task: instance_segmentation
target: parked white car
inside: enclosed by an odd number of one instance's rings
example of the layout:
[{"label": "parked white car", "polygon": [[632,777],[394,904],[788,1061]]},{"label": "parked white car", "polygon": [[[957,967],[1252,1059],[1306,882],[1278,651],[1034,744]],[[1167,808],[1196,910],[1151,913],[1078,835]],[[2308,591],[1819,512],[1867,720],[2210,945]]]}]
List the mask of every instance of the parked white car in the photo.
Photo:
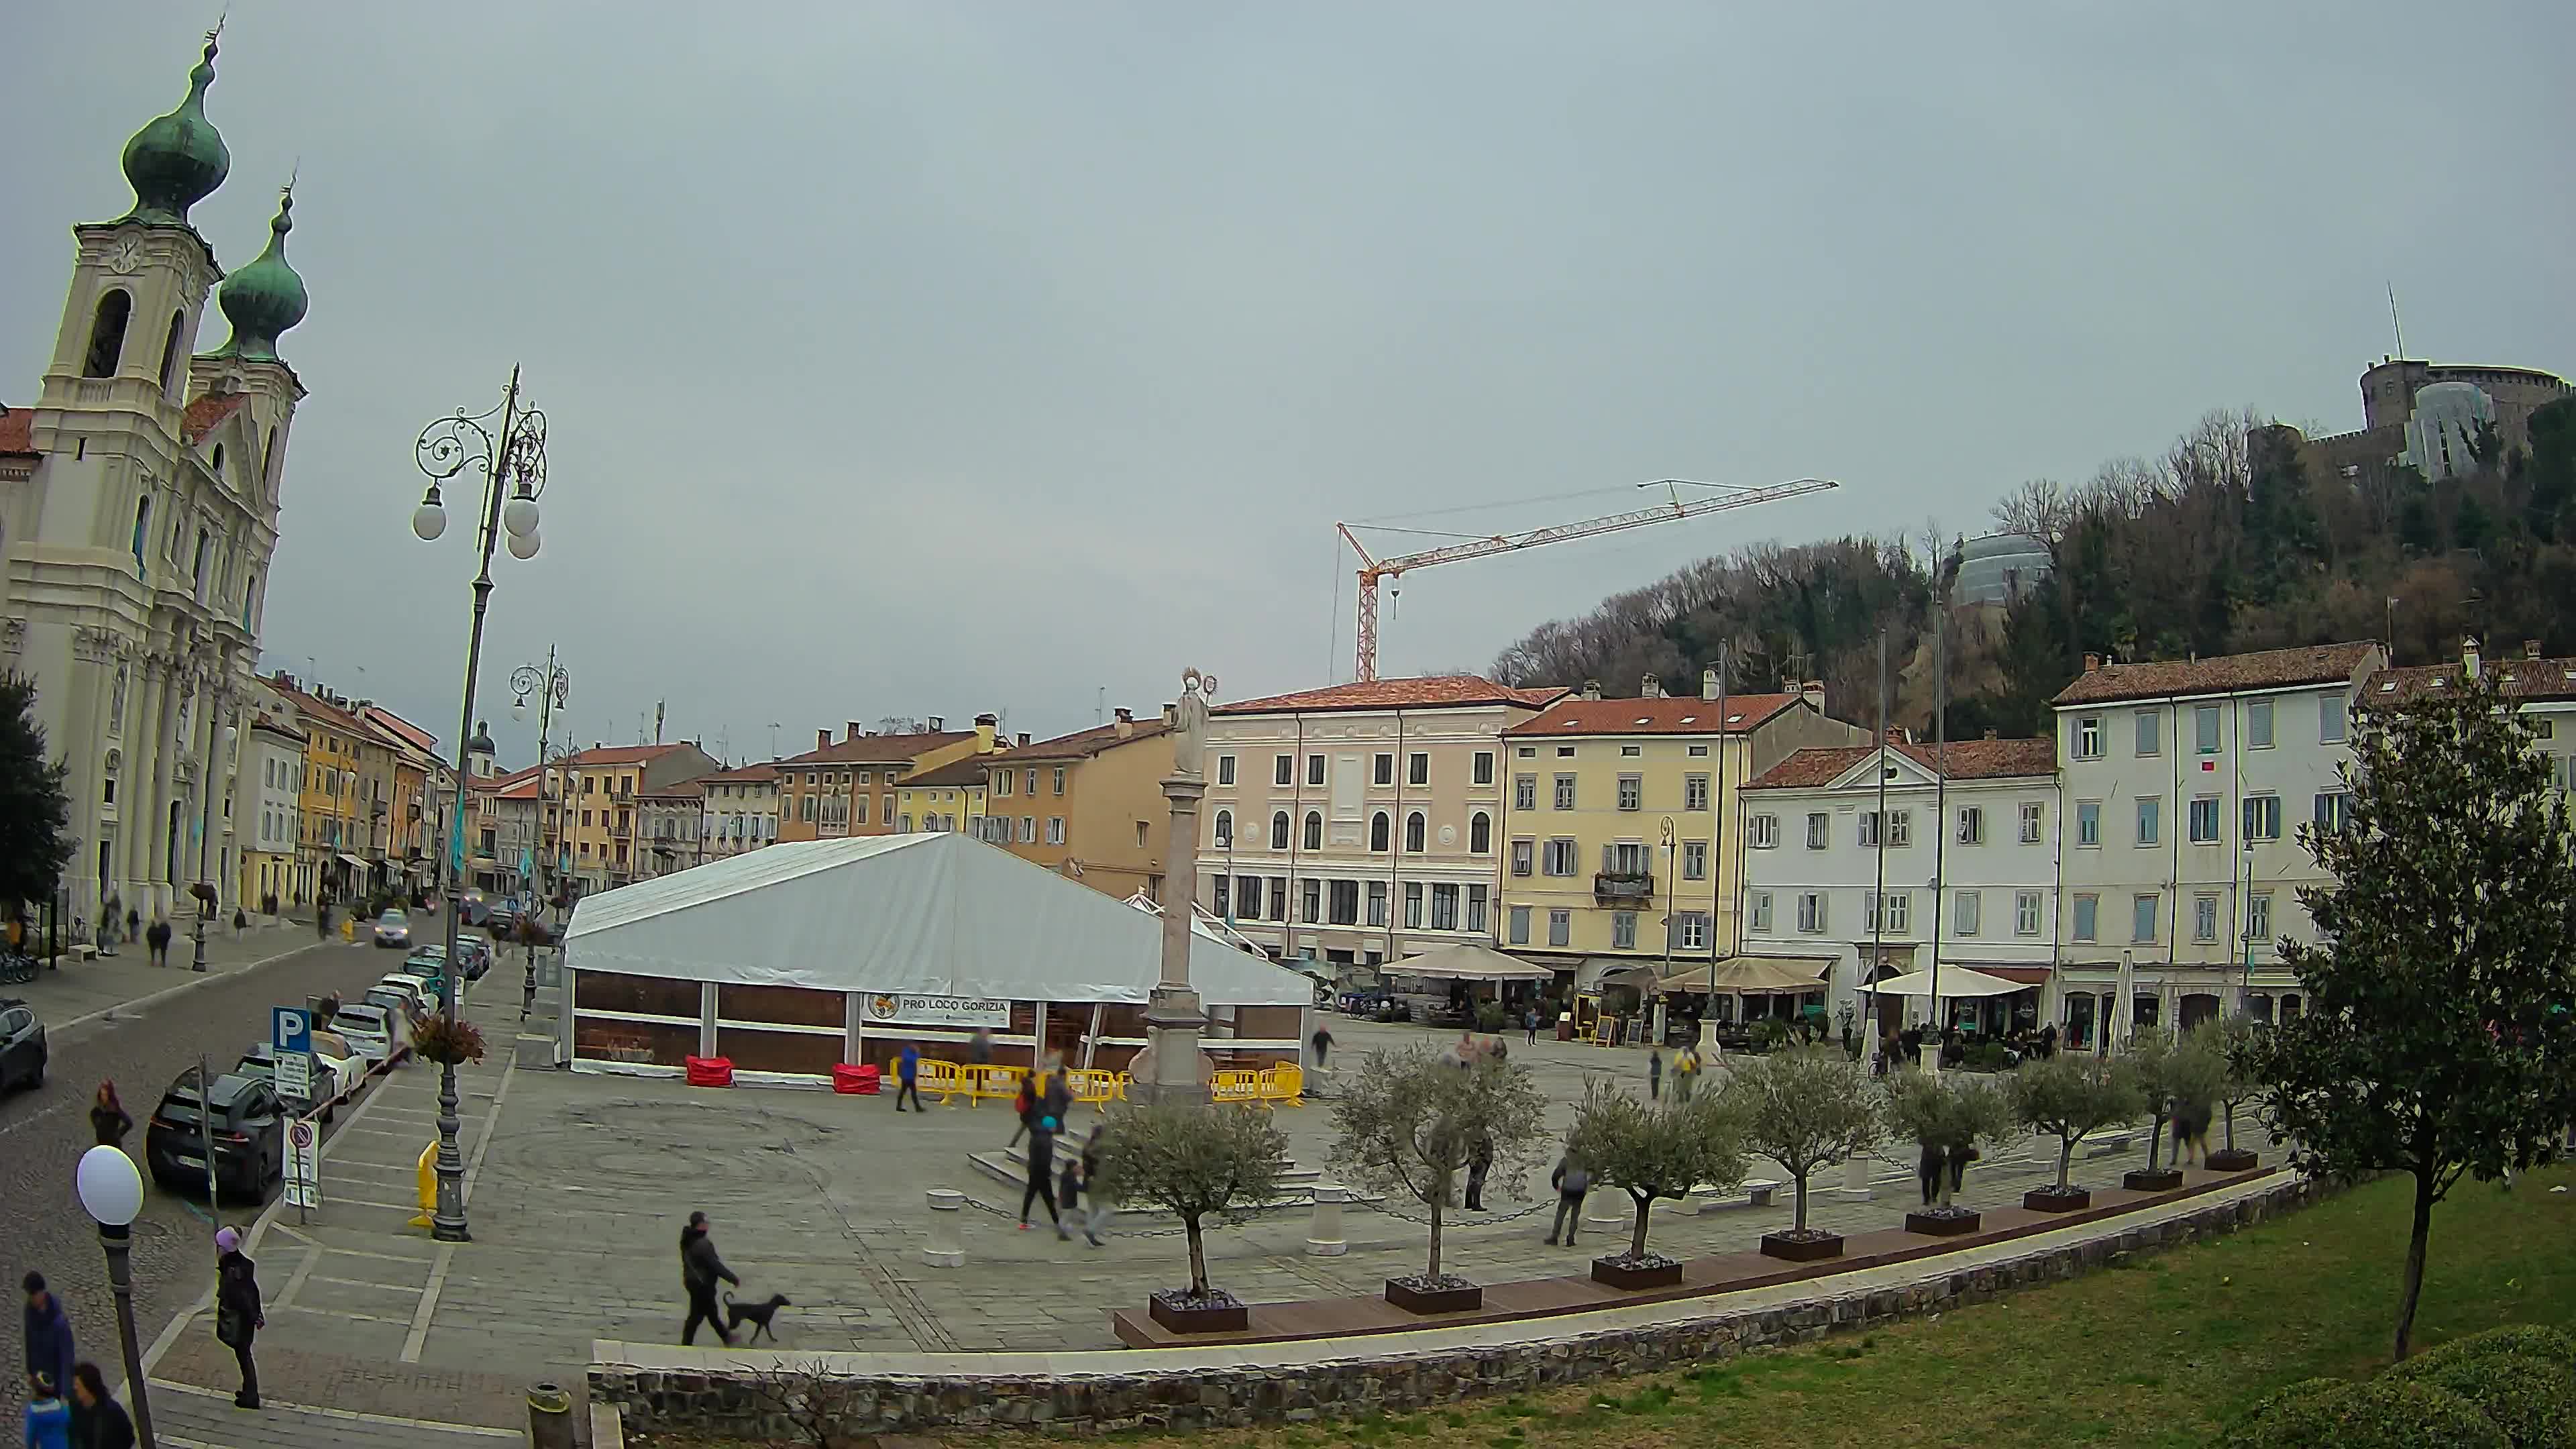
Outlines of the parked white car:
[{"label": "parked white car", "polygon": [[397,990],[412,1002],[415,1014],[424,1016],[437,1013],[439,1004],[437,994],[421,978],[403,973],[390,973],[379,979],[378,986]]},{"label": "parked white car", "polygon": [[396,1041],[407,1035],[407,1023],[397,1027],[383,1006],[363,1002],[343,1005],[332,1019],[331,1028],[370,1065],[387,1060],[391,1055]]}]

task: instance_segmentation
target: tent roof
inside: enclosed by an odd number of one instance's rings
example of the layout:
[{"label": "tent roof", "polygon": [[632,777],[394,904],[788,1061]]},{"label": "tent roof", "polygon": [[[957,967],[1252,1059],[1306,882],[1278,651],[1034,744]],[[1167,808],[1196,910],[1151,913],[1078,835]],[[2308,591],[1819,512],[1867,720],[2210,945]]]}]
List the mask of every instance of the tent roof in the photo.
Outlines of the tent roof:
[{"label": "tent roof", "polygon": [[1543,965],[1522,960],[1471,942],[1464,942],[1378,966],[1381,975],[1415,976],[1432,979],[1510,981],[1514,980],[1553,981],[1556,972]]},{"label": "tent roof", "polygon": [[[812,989],[1067,1002],[1145,1003],[1159,976],[1161,920],[962,833],[942,832],[784,843],[581,899],[565,936],[565,964],[573,970]],[[1208,1006],[1308,1005],[1314,996],[1307,977],[1224,944],[1202,923],[1193,923],[1191,984]]]},{"label": "tent roof", "polygon": [[1805,992],[1823,989],[1821,977],[1829,962],[1821,958],[1738,956],[1679,972],[1658,982],[1658,988],[1665,993],[1686,994],[1760,992],[1774,993]]},{"label": "tent roof", "polygon": [[[2000,995],[2028,989],[2023,983],[2003,979],[1964,967],[1950,966],[1940,972],[1940,994],[1944,999]],[[1918,971],[1884,979],[1860,988],[1865,991],[1913,997],[1928,997],[1932,992],[1931,972]]]}]

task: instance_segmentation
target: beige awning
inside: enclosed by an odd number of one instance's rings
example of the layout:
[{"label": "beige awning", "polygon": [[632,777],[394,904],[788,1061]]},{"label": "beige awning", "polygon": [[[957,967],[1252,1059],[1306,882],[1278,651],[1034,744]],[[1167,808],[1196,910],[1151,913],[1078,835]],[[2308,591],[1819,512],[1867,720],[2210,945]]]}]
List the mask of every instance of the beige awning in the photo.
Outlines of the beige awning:
[{"label": "beige awning", "polygon": [[1817,958],[1738,956],[1679,972],[1658,982],[1658,989],[1668,994],[1801,993],[1823,989],[1822,975],[1829,963]]},{"label": "beige awning", "polygon": [[[1939,993],[1942,998],[1971,998],[2006,994],[2028,989],[2024,984],[1963,967],[1944,967],[1939,974]],[[1918,971],[1880,980],[1861,988],[1867,992],[1912,997],[1929,997],[1934,989],[1930,971]]]},{"label": "beige awning", "polygon": [[1499,981],[1553,981],[1556,972],[1542,964],[1527,961],[1472,943],[1462,943],[1378,966],[1381,975],[1414,976],[1429,979]]}]

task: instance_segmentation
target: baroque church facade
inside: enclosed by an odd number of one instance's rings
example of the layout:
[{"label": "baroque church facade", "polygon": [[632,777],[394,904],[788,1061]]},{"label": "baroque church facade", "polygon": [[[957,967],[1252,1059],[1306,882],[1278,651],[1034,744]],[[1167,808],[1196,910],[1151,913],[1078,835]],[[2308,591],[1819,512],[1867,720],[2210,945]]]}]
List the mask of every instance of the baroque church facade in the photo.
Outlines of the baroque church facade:
[{"label": "baroque church facade", "polygon": [[[285,455],[303,387],[277,341],[306,314],[305,286],[285,258],[293,188],[282,195],[265,252],[229,276],[187,214],[225,180],[231,159],[205,108],[218,48],[210,35],[181,105],[138,131],[121,154],[135,204],[122,218],[73,226],[76,254],[56,343],[35,404],[0,409],[0,563],[5,563],[5,608],[0,610],[0,667],[33,680],[49,751],[66,764],[74,854],[61,883],[67,913],[94,923],[107,907],[183,918],[192,882],[212,882],[230,911],[238,882],[236,787],[236,780],[258,652],[264,590],[276,545]],[[209,351],[196,350],[212,299],[231,335]]]}]

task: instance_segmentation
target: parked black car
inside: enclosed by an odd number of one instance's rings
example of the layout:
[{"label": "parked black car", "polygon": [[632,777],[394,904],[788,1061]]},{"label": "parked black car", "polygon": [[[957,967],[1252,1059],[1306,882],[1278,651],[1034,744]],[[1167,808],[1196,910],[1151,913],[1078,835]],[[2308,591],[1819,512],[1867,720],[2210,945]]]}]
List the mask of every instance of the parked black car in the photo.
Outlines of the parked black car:
[{"label": "parked black car", "polygon": [[[215,1078],[211,1089],[216,1195],[226,1190],[257,1200],[282,1175],[284,1118],[272,1085],[250,1078],[226,1074]],[[194,1071],[173,1082],[152,1114],[146,1136],[147,1165],[155,1182],[170,1190],[203,1185],[207,1174],[201,1138],[201,1100]]]},{"label": "parked black car", "polygon": [[39,1087],[43,1084],[48,1057],[45,1032],[33,1009],[25,1001],[15,998],[0,998],[0,1092],[16,1085]]}]

